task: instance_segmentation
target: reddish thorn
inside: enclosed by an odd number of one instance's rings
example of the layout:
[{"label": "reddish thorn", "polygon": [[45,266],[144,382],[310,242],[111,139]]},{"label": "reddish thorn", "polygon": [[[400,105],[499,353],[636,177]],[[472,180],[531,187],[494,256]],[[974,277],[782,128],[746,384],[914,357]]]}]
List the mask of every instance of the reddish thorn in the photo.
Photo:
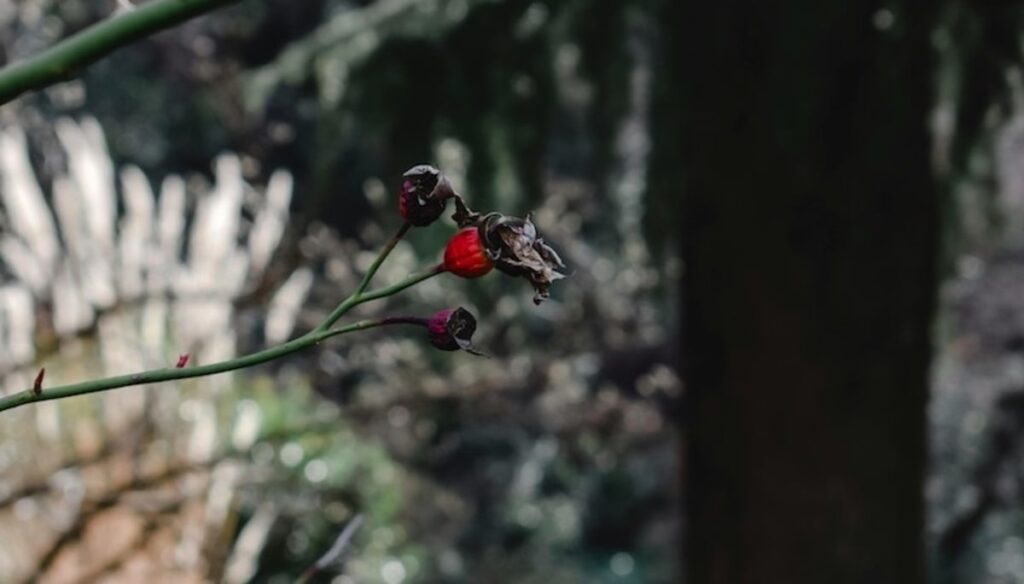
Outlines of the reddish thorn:
[{"label": "reddish thorn", "polygon": [[184,368],[187,364],[189,360],[190,354],[186,353],[180,355],[176,364],[175,368]]},{"label": "reddish thorn", "polygon": [[42,392],[42,386],[45,373],[45,368],[41,368],[34,380],[32,391],[34,395],[39,396]]}]

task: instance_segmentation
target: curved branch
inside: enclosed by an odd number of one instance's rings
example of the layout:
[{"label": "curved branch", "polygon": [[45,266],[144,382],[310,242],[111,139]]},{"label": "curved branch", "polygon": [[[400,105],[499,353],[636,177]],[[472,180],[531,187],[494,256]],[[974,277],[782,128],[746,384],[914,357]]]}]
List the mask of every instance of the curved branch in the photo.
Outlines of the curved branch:
[{"label": "curved branch", "polygon": [[[318,328],[298,338],[254,353],[215,363],[184,368],[164,368],[92,380],[49,388],[30,388],[0,398],[0,412],[27,404],[104,391],[124,387],[213,375],[249,367],[268,362],[313,346],[334,336],[386,325],[409,324],[405,321],[382,318],[362,321],[334,329]],[[353,294],[340,305],[344,310],[334,312],[331,317],[336,320],[351,308],[360,304],[397,293],[445,271],[437,267],[415,274],[393,285],[362,294]]]},{"label": "curved branch", "polygon": [[241,1],[239,0],[154,0],[125,13],[100,22],[66,39],[37,55],[9,65],[0,70],[0,104],[7,103],[23,93],[44,88],[69,79],[83,68],[115,50],[142,38],[218,8]]}]

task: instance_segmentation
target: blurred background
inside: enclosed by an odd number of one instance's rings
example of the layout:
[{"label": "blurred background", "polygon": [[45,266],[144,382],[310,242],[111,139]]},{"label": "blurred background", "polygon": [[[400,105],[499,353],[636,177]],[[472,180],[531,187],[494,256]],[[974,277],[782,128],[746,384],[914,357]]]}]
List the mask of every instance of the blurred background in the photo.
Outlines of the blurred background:
[{"label": "blurred background", "polygon": [[[325,582],[675,582],[681,575],[680,286],[678,150],[663,124],[678,114],[673,77],[661,74],[671,56],[663,0],[262,0],[229,7],[115,52],[77,78],[0,107],[0,370],[4,391],[24,389],[44,366],[47,386],[173,364],[182,352],[205,364],[285,341],[313,327],[349,292],[400,221],[396,207],[400,173],[419,162],[439,165],[475,209],[532,217],[572,271],[544,304],[534,307],[529,283],[496,275],[474,281],[438,277],[394,298],[361,306],[352,316],[430,313],[461,304],[478,316],[476,344],[493,358],[435,352],[415,332],[380,330],[345,336],[269,365],[215,377],[48,402],[4,413],[0,433],[0,582],[290,582],[322,555],[357,514],[365,520],[341,558],[316,578]],[[131,4],[112,0],[0,0],[0,52],[8,62],[27,57]],[[414,231],[397,248],[375,280],[382,285],[435,262],[455,225],[448,219]],[[942,398],[943,439],[968,446],[949,432],[964,421],[964,408]],[[1002,526],[979,529],[991,539],[1015,530],[1011,514],[985,509]],[[988,402],[975,405],[974,445],[985,435]],[[970,468],[971,458],[953,452],[943,469]],[[935,477],[951,490],[960,475],[945,470]],[[964,558],[985,554],[970,534]]]},{"label": "blurred background", "polygon": [[[0,370],[4,392],[24,389],[44,365],[47,385],[170,365],[183,353],[202,364],[257,350],[308,331],[349,292],[400,222],[395,205],[401,172],[418,163],[439,165],[475,209],[531,216],[572,272],[539,307],[524,280],[437,278],[351,315],[422,314],[462,304],[480,319],[475,342],[491,359],[433,351],[414,331],[380,330],[346,336],[274,363],[228,375],[49,402],[0,414],[0,582],[290,582],[326,551],[356,516],[364,520],[341,557],[316,578],[325,582],[782,583],[855,582],[1024,583],[1024,64],[1024,5],[1004,0],[798,1],[779,6],[658,0],[247,0],[119,50],[74,79],[0,107]],[[117,0],[0,0],[0,48],[5,62],[23,59],[131,5]],[[404,239],[376,278],[381,285],[435,262],[455,225],[447,218]],[[681,369],[686,336],[686,408]]]}]

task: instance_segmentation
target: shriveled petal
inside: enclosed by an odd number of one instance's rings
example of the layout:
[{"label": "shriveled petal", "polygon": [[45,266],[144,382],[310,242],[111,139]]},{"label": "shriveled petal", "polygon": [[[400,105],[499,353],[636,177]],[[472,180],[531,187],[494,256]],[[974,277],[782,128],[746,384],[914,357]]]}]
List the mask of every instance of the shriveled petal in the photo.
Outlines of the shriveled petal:
[{"label": "shriveled petal", "polygon": [[551,282],[565,277],[556,270],[565,268],[564,263],[553,249],[538,238],[536,228],[529,217],[522,219],[497,215],[490,215],[485,219],[483,228],[490,257],[498,269],[512,276],[523,276],[529,279],[535,290],[534,302],[539,304],[543,299],[548,297]]},{"label": "shriveled petal", "polygon": [[555,250],[548,245],[541,239],[537,239],[533,246],[535,248],[544,260],[544,261],[561,269],[566,269],[565,264]]}]

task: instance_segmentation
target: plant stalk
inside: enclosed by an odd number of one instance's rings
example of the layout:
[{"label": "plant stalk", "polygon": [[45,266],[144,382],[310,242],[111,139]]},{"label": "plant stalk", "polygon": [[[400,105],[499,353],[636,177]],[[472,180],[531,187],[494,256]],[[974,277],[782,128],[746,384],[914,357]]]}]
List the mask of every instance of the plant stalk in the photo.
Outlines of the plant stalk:
[{"label": "plant stalk", "polygon": [[359,303],[364,292],[384,261],[390,254],[399,241],[404,237],[411,227],[411,223],[405,222],[392,237],[378,255],[362,279],[355,292],[343,302],[336,307],[332,312],[315,330],[320,331],[330,329],[346,312]]},{"label": "plant stalk", "polygon": [[221,7],[239,2],[241,0],[154,0],[100,22],[59,42],[55,45],[32,57],[8,65],[0,70],[0,104],[7,103],[25,92],[41,89],[71,78],[82,69],[120,47]]},{"label": "plant stalk", "polygon": [[[335,336],[387,325],[411,323],[406,317],[386,318],[365,320],[334,329],[321,325],[303,336],[257,352],[224,361],[191,367],[157,369],[47,388],[29,388],[0,398],[0,412],[31,403],[51,400],[138,385],[206,376],[241,369],[268,362],[310,347]],[[341,303],[329,318],[335,321],[353,307],[366,302],[395,294],[444,271],[443,266],[439,265],[427,271],[415,274],[393,285],[359,295],[354,294]],[[386,256],[388,249],[381,251],[381,256]],[[379,261],[374,266],[379,267]]]}]

